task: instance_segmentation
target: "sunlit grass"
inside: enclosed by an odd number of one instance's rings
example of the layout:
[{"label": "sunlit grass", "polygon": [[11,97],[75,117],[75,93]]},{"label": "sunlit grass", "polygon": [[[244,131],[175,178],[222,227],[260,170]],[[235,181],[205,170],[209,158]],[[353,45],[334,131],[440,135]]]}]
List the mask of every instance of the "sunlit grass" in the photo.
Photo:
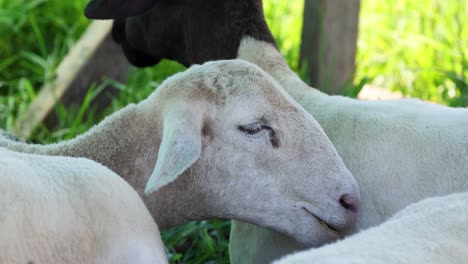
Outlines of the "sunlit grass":
[{"label": "sunlit grass", "polygon": [[[356,73],[355,84],[370,77],[372,84],[395,91],[400,91],[405,95],[457,106],[468,106],[468,25],[468,1],[462,0],[428,0],[416,1],[402,0],[380,1],[362,0],[361,5]],[[264,0],[267,21],[274,35],[283,54],[295,71],[300,72],[298,65],[300,38],[302,27],[303,0],[290,1],[278,0]]]},{"label": "sunlit grass", "polygon": [[[431,0],[418,1],[394,0],[390,2],[374,1],[363,1],[362,6],[359,45],[359,50],[357,58],[359,68],[357,72],[358,76],[369,75],[374,77],[374,84],[394,90],[403,92],[403,94],[453,105],[468,105],[468,92],[467,88],[468,76],[468,15],[468,2],[463,0],[449,0],[445,1]],[[465,96],[462,100],[455,99]]]},{"label": "sunlit grass", "polygon": [[293,70],[299,73],[299,56],[300,52],[299,45],[301,41],[303,7],[303,0],[285,1],[287,0],[263,0],[264,5],[265,17],[268,24],[283,55],[286,59]]}]

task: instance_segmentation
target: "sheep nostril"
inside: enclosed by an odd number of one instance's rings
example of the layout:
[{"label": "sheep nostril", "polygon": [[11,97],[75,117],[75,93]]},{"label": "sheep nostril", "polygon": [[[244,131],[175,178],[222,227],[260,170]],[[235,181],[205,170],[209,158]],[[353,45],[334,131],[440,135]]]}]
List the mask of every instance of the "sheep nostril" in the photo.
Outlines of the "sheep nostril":
[{"label": "sheep nostril", "polygon": [[340,203],[344,208],[353,212],[357,212],[359,205],[359,198],[350,194],[346,194],[342,195],[339,201]]}]

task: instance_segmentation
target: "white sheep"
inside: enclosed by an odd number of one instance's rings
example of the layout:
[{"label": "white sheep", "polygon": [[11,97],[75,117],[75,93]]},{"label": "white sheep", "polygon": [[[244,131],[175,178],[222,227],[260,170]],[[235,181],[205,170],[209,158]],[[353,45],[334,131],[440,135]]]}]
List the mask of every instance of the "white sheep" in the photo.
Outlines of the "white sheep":
[{"label": "white sheep", "polygon": [[[356,231],[370,227],[383,222],[397,211],[410,204],[431,196],[441,195],[468,190],[468,127],[468,109],[460,108],[451,108],[422,102],[417,100],[367,101],[357,100],[340,96],[330,96],[308,86],[289,68],[281,55],[273,45],[247,37],[242,40],[239,50],[239,57],[255,63],[272,75],[302,106],[318,120],[359,184],[361,192],[361,209],[358,215]],[[295,249],[303,248],[292,241],[266,230],[257,230],[257,227],[236,221],[233,225],[231,236],[231,253],[234,263],[258,263],[267,262]]]},{"label": "white sheep", "polygon": [[[329,96],[306,85],[288,66],[275,46],[274,40],[264,19],[261,0],[227,0],[179,1],[175,3],[159,0],[152,0],[153,8],[149,9],[140,4],[142,16],[133,16],[117,20],[114,26],[114,36],[120,41],[126,55],[132,63],[142,66],[150,65],[162,58],[174,59],[186,65],[223,58],[240,58],[255,63],[272,76],[310,113],[316,118],[357,180],[361,189],[362,207],[358,217],[358,230],[367,228],[382,222],[407,205],[430,196],[439,195],[468,190],[468,109],[456,109],[410,100],[368,102],[337,96]],[[231,234],[231,259],[233,264],[266,263],[302,247],[291,239],[249,224],[234,221]],[[110,18],[116,18],[115,11],[125,16],[124,5],[117,9],[110,9],[103,5],[100,10]],[[318,237],[317,244],[323,241]],[[88,16],[93,17],[92,11]]]},{"label": "white sheep", "polygon": [[317,249],[313,249],[291,255],[273,263],[278,264],[306,264],[310,263],[333,264],[349,263],[358,264],[365,264],[369,263],[378,264],[418,263],[431,264],[466,263],[468,259],[468,192],[433,198],[429,198],[411,205],[400,211],[389,220],[377,226],[364,231],[338,242]]},{"label": "white sheep", "polygon": [[91,158],[108,167],[126,180],[142,197],[146,189],[145,203],[161,229],[172,227],[189,221],[218,218],[237,219],[273,229],[307,244],[337,239],[337,231],[345,231],[354,224],[359,200],[357,185],[334,148],[316,121],[305,111],[267,74],[253,64],[240,60],[209,62],[201,66],[195,66],[166,80],[150,97],[136,105],[131,105],[112,115],[86,133],[72,140],[50,145],[33,145],[0,138],[0,146],[21,152]]},{"label": "white sheep", "polygon": [[93,161],[84,158],[56,157],[14,152],[0,147],[0,263],[10,264],[43,263],[123,263],[139,263],[168,263],[157,227],[140,197],[123,179],[107,168]]}]

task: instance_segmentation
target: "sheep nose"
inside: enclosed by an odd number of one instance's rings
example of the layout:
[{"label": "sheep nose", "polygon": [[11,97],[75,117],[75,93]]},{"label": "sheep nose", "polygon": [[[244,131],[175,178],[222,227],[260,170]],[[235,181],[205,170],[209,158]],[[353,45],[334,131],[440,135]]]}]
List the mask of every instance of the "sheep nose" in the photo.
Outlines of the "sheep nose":
[{"label": "sheep nose", "polygon": [[341,196],[339,200],[340,205],[347,210],[351,211],[351,212],[355,213],[358,211],[360,200],[359,202],[359,198],[357,195],[349,194],[345,194]]}]

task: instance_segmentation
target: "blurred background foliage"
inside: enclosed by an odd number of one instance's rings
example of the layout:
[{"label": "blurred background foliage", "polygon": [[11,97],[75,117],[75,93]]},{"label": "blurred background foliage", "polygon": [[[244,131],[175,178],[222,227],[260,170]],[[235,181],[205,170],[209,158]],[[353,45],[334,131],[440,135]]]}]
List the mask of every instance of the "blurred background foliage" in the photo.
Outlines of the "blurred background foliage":
[{"label": "blurred background foliage", "polygon": [[[355,85],[361,88],[365,79],[370,84],[387,89],[401,92],[405,95],[452,106],[468,106],[468,0],[423,0],[419,1],[403,0],[376,1],[362,0],[361,5]],[[23,113],[34,98],[42,84],[53,78],[55,69],[67,52],[90,22],[81,14],[87,0],[64,1],[60,0],[0,0],[0,128],[11,131],[18,116]],[[60,105],[55,106],[60,124],[52,131],[43,125],[34,134],[30,141],[45,143],[71,138],[87,130],[105,116],[133,102],[138,102],[150,94],[166,77],[185,68],[172,61],[164,61],[153,68],[140,70],[132,69],[126,83],[118,83],[112,80],[106,80],[91,87],[83,104],[77,108],[67,109]],[[163,232],[163,236],[173,263],[228,263],[228,253],[229,221],[201,221]],[[298,66],[302,24],[303,0],[264,0],[266,18],[281,51],[293,69],[300,74]],[[88,105],[109,81],[122,91],[104,113],[96,113]]]}]

